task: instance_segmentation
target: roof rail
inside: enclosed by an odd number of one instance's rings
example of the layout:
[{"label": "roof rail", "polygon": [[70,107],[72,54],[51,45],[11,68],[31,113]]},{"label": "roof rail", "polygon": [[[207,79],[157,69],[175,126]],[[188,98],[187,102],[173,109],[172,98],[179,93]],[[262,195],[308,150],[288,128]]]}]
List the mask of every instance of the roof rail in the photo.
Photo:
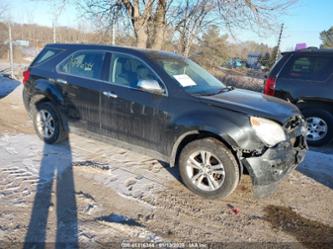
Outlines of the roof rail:
[{"label": "roof rail", "polygon": [[294,53],[310,52],[319,53],[326,53],[333,54],[333,48],[321,48],[313,47],[309,47],[307,48],[291,51],[285,51],[280,53],[283,55]]},{"label": "roof rail", "polygon": [[316,47],[312,46],[310,47],[309,47],[302,49],[296,50],[296,53],[298,51],[302,52],[303,51],[315,51],[320,50]]}]

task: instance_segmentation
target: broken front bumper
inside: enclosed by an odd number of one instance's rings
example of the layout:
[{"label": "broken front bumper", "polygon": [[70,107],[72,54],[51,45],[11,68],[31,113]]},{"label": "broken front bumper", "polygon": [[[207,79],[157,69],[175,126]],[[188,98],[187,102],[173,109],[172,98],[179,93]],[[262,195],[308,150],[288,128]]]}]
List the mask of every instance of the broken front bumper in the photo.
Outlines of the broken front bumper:
[{"label": "broken front bumper", "polygon": [[277,185],[288,173],[299,165],[303,160],[308,147],[307,146],[305,136],[299,136],[299,137],[280,143],[274,147],[268,149],[260,156],[245,158],[241,160],[242,164],[246,167],[252,179],[253,187],[254,191],[254,195],[259,198],[264,197],[269,195],[276,189]]}]

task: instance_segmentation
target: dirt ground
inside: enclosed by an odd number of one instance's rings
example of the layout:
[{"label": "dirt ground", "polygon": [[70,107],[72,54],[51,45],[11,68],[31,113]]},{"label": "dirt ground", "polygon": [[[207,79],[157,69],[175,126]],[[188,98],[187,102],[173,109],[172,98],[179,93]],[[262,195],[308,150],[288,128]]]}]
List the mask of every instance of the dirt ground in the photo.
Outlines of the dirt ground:
[{"label": "dirt ground", "polygon": [[[244,175],[241,183],[231,196],[223,200],[207,200],[193,194],[180,183],[176,168],[170,168],[165,163],[94,140],[72,135],[69,142],[59,145],[44,145],[33,132],[32,123],[25,112],[21,99],[21,88],[0,101],[0,247],[22,247],[22,242],[71,242],[68,248],[83,247],[121,247],[110,242],[203,242],[198,247],[233,248],[333,248],[333,193],[332,188],[299,172],[295,171],[279,185],[277,192],[265,199],[257,200],[252,196],[250,178]],[[303,164],[312,163],[324,164],[333,168],[333,155],[311,152],[316,154],[316,160],[306,160]],[[220,242],[225,244],[204,244],[210,242]]]}]

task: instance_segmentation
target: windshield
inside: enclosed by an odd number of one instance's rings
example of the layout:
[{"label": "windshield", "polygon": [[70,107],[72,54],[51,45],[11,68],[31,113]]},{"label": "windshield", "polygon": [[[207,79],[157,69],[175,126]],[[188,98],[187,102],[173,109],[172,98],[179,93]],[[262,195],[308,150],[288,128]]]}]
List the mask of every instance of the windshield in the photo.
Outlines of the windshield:
[{"label": "windshield", "polygon": [[177,80],[180,86],[182,86],[185,90],[187,92],[191,94],[200,94],[204,95],[217,94],[227,88],[223,83],[213,76],[208,72],[197,64],[190,60],[180,57],[170,57],[172,56],[164,58],[154,58],[155,61],[172,77]]}]

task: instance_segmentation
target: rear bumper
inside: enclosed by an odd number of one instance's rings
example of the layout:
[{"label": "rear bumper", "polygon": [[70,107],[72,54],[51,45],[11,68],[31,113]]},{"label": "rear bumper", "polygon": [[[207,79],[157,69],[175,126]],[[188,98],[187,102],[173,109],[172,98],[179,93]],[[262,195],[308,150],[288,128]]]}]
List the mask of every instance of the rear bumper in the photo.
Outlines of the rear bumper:
[{"label": "rear bumper", "polygon": [[308,148],[306,142],[305,136],[300,136],[294,139],[280,143],[274,147],[267,149],[261,156],[255,157],[246,158],[242,159],[242,164],[247,168],[252,179],[254,195],[259,198],[267,196],[271,194],[276,188],[279,182],[294,169],[304,160],[305,155]]}]

